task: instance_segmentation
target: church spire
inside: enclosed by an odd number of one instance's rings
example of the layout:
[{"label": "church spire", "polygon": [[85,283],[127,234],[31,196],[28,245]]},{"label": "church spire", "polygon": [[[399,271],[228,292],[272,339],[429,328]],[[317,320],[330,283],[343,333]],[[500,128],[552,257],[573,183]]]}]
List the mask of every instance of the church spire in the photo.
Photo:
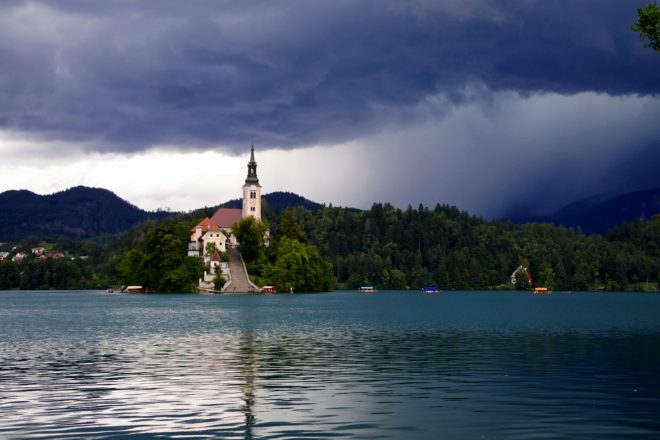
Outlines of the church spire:
[{"label": "church spire", "polygon": [[248,174],[245,183],[247,185],[253,184],[259,186],[259,181],[257,175],[257,164],[254,157],[254,146],[252,146],[251,149],[250,161],[248,163]]},{"label": "church spire", "polygon": [[254,157],[254,145],[251,149],[250,160],[248,163],[248,173],[243,188],[243,199],[242,218],[246,218],[248,216],[252,216],[260,221],[261,217],[261,187],[257,174],[257,164]]}]

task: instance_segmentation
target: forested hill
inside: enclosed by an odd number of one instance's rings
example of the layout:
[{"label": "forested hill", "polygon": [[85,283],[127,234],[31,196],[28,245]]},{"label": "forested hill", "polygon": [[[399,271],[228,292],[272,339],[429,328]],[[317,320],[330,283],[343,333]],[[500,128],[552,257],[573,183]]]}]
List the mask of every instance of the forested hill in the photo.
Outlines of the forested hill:
[{"label": "forested hill", "polygon": [[[310,244],[314,245],[322,258],[331,262],[340,288],[354,288],[361,284],[374,284],[378,289],[397,288],[419,289],[423,285],[434,283],[445,289],[474,289],[511,288],[511,273],[521,265],[529,268],[534,284],[557,290],[658,290],[660,278],[660,216],[615,227],[605,236],[598,235],[586,236],[578,229],[541,224],[516,225],[510,222],[490,221],[472,216],[453,207],[439,205],[432,209],[422,206],[400,210],[388,204],[374,204],[370,209],[361,211],[323,206],[313,211],[300,206],[289,208]],[[132,247],[139,246],[153,230],[173,225],[182,230],[178,254],[184,257],[190,228],[214,208],[188,213],[178,213],[160,221],[137,224],[125,232],[99,240],[80,240],[58,241],[52,246],[75,255],[87,255],[89,260],[77,260],[66,277],[53,264],[64,264],[62,260],[35,260],[28,258],[19,263],[0,261],[0,288],[90,288],[121,284],[118,275],[122,260]],[[282,231],[292,229],[282,220],[291,215],[274,209],[263,212],[272,234],[271,243],[281,242]],[[40,241],[18,244],[28,250]],[[1,195],[4,200],[17,194]]]},{"label": "forested hill", "polygon": [[[322,258],[331,262],[340,288],[354,288],[361,284],[372,284],[381,289],[394,288],[418,289],[424,285],[434,283],[445,289],[474,289],[511,288],[511,273],[521,265],[529,268],[534,284],[557,290],[658,290],[660,279],[660,216],[615,227],[606,235],[586,235],[579,229],[540,224],[517,225],[510,222],[488,221],[449,206],[439,205],[432,209],[422,206],[402,210],[387,204],[375,204],[367,211],[313,204],[314,210],[301,201],[307,200],[291,194],[283,194],[284,202],[269,202],[269,195],[265,196],[264,217],[271,230],[271,243],[278,243],[282,232],[292,228],[281,220],[294,214],[296,222]],[[131,248],[139,245],[154,229],[172,224],[183,231],[178,244],[181,256],[185,255],[189,229],[216,208],[210,207],[187,213],[179,213],[157,222],[141,222],[147,218],[162,217],[167,213],[146,213],[105,190],[78,187],[52,196],[41,196],[25,191],[11,191],[0,195],[0,242],[16,242],[18,237],[30,235],[43,238],[58,235],[81,237],[128,229],[120,234],[100,240],[81,240],[57,241],[53,247],[72,254],[90,256],[87,260],[77,260],[69,277],[53,276],[58,270],[45,266],[55,264],[51,259],[38,263],[29,257],[19,263],[8,261],[0,262],[0,288],[87,288],[120,284],[118,274],[120,263]],[[28,250],[40,240],[18,244]],[[30,268],[35,263],[35,270],[45,265],[39,278]],[[61,284],[62,279],[70,280],[70,284]]]},{"label": "forested hill", "polygon": [[[591,289],[630,290],[643,289],[650,282],[656,290],[660,275],[660,214],[649,220],[621,226],[612,230],[608,237],[597,235],[585,236],[580,230],[543,224],[516,225],[508,222],[488,221],[472,216],[453,207],[439,205],[432,209],[421,206],[417,209],[400,210],[388,204],[374,204],[370,210],[353,212],[340,208],[323,207],[314,212],[296,208],[295,213],[311,242],[318,247],[320,254],[332,262],[341,287],[353,288],[364,283],[373,284],[380,288],[417,288],[433,282],[445,289],[470,289],[511,288],[510,279],[512,273],[521,265],[529,268],[534,284],[562,290],[587,290]],[[277,218],[271,219],[272,230],[277,231]]]},{"label": "forested hill", "polygon": [[170,214],[163,212],[147,212],[122,199],[109,190],[80,186],[49,195],[39,195],[26,190],[0,192],[0,242],[16,242],[32,235],[44,237],[62,236],[73,238],[87,238],[106,233],[115,233],[123,231],[138,223],[151,219],[160,219]]},{"label": "forested hill", "polygon": [[[311,211],[319,209],[322,205],[290,192],[283,192],[279,191],[266,194],[261,197],[264,204],[264,209],[275,211],[283,211],[288,208],[299,206]],[[242,208],[242,199],[233,199],[223,204],[222,207],[233,208]]]},{"label": "forested hill", "polygon": [[597,233],[605,235],[611,227],[624,223],[647,219],[660,212],[660,188],[648,189],[650,190],[639,191],[613,196],[596,196],[571,203],[552,214],[546,216],[525,218],[517,218],[511,220],[516,223],[549,223],[571,227],[579,227],[587,234]]},{"label": "forested hill", "polygon": [[[104,233],[116,233],[124,231],[134,225],[144,221],[161,219],[171,214],[166,212],[151,212],[145,211],[122,199],[109,190],[79,186],[67,190],[49,195],[39,195],[26,190],[13,190],[0,193],[0,242],[18,242],[29,236],[48,237],[58,236],[83,239],[97,236]],[[311,211],[319,209],[322,205],[290,192],[273,192],[263,196],[264,211],[278,213],[290,207],[302,207]],[[211,215],[217,207],[207,207],[188,213],[185,217],[202,217]],[[241,208],[242,199],[233,199],[219,206]]]}]

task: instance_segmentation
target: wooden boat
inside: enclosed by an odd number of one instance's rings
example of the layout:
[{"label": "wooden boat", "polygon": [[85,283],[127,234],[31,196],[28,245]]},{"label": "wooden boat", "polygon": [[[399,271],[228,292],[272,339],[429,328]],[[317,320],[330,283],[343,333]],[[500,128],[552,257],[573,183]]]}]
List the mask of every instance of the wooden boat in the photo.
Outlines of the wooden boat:
[{"label": "wooden boat", "polygon": [[438,294],[443,292],[435,285],[428,285],[421,288],[422,293],[429,294]]},{"label": "wooden boat", "polygon": [[365,285],[366,286],[360,286],[358,289],[358,293],[376,293],[377,291],[373,286],[369,286]]},{"label": "wooden boat", "polygon": [[534,287],[531,291],[532,294],[548,294],[553,293],[546,287]]},{"label": "wooden boat", "polygon": [[127,286],[124,290],[125,293],[146,293],[146,289],[142,286]]},{"label": "wooden boat", "polygon": [[277,293],[277,289],[273,286],[264,286],[260,289],[260,293],[268,294],[272,294]]}]

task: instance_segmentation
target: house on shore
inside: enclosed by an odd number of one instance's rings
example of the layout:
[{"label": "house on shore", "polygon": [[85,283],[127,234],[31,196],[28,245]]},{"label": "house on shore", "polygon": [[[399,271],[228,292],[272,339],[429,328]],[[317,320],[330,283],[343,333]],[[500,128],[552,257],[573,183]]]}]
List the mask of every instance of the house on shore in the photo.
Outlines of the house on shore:
[{"label": "house on shore", "polygon": [[36,256],[43,255],[48,250],[44,247],[42,246],[38,246],[31,249],[32,254]]},{"label": "house on shore", "polygon": [[21,261],[29,255],[22,251],[17,253],[12,257],[12,261],[15,262],[19,262]]}]

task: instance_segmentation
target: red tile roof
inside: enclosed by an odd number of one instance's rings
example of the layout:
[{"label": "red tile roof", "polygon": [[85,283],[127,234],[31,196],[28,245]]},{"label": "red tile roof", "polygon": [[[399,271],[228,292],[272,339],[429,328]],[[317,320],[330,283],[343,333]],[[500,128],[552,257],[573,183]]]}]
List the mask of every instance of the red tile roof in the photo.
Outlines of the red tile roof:
[{"label": "red tile roof", "polygon": [[203,220],[197,225],[193,228],[192,227],[191,232],[195,232],[195,231],[198,227],[201,228],[203,233],[209,232],[210,231],[215,232],[219,232],[222,230],[221,226],[217,224],[207,217]]},{"label": "red tile roof", "polygon": [[224,228],[231,228],[233,224],[241,220],[242,218],[242,209],[223,208],[219,208],[216,212],[211,219],[212,222]]},{"label": "red tile roof", "polygon": [[204,231],[213,232],[221,232],[222,230],[222,228],[218,225],[214,223],[213,223]]}]

